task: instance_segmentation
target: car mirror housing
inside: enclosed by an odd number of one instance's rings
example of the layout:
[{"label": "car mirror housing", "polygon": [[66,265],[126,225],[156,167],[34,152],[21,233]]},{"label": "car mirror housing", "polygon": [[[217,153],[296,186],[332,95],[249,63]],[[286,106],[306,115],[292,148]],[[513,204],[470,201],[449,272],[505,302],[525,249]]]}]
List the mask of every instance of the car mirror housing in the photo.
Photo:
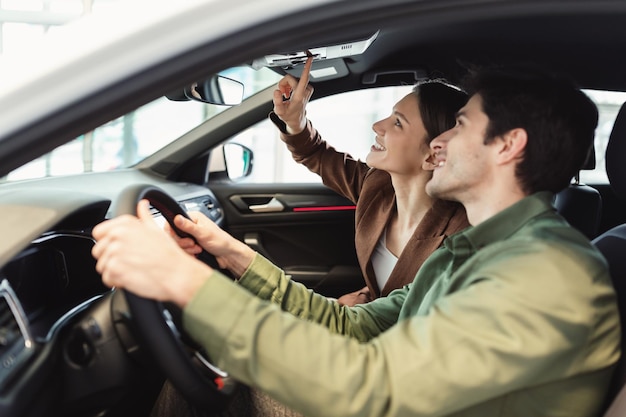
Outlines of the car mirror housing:
[{"label": "car mirror housing", "polygon": [[178,90],[165,95],[169,100],[176,101],[188,101],[193,100],[209,104],[231,106],[240,104],[243,100],[244,87],[243,83],[220,75],[214,75],[206,79],[194,83],[186,87],[182,90]]},{"label": "car mirror housing", "polygon": [[240,104],[243,100],[244,86],[241,82],[220,75],[216,75],[202,81],[193,84],[185,89],[185,96],[190,99],[210,104],[232,106]]}]

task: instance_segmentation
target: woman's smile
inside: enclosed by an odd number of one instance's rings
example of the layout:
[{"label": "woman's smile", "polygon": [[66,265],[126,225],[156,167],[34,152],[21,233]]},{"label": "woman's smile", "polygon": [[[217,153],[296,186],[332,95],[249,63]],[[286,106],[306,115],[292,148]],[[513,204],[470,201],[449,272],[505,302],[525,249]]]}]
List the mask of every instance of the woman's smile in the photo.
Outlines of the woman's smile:
[{"label": "woman's smile", "polygon": [[375,152],[376,151],[386,151],[386,148],[382,145],[376,141],[375,141],[371,148],[371,151]]}]

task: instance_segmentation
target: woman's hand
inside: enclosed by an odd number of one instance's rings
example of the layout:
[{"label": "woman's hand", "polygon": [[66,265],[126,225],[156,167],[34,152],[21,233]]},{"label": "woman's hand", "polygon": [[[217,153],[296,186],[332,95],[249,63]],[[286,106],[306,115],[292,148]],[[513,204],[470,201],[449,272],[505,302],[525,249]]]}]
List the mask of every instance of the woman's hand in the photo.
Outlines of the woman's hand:
[{"label": "woman's hand", "polygon": [[298,134],[304,130],[307,122],[306,117],[306,107],[313,93],[313,87],[308,84],[313,58],[309,57],[304,66],[300,80],[288,74],[279,81],[277,88],[274,92],[273,100],[274,106],[274,112],[286,125],[287,133],[292,134]]},{"label": "woman's hand", "polygon": [[346,294],[342,296],[337,300],[340,305],[350,306],[350,307],[354,306],[358,304],[364,304],[372,301],[370,294],[369,288],[367,286],[362,289],[355,292]]}]

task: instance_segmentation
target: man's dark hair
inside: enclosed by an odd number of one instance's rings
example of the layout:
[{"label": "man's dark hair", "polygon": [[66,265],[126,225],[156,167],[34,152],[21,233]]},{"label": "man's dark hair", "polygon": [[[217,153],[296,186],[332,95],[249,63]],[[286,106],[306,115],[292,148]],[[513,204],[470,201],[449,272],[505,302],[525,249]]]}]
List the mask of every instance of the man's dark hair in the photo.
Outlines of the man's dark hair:
[{"label": "man's dark hair", "polygon": [[428,143],[441,134],[455,125],[456,113],[466,104],[468,97],[465,92],[441,79],[434,79],[418,83],[412,90],[417,95],[419,111],[427,134],[426,142]]},{"label": "man's dark hair", "polygon": [[569,79],[529,68],[509,70],[491,68],[471,71],[464,84],[466,90],[471,95],[477,94],[481,97],[483,110],[489,119],[485,144],[515,128],[522,128],[527,132],[528,140],[522,159],[516,167],[516,175],[520,181],[523,190],[528,193],[547,190],[556,193],[566,187],[584,164],[593,145],[595,128],[598,122],[598,111],[594,103],[578,88]]}]

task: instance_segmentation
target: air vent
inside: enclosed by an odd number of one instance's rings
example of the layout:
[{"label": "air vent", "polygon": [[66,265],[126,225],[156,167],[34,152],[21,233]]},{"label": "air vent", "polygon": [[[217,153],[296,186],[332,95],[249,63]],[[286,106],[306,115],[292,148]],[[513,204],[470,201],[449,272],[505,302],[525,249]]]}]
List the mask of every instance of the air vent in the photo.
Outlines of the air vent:
[{"label": "air vent", "polygon": [[219,223],[223,218],[223,211],[213,199],[207,196],[202,203],[206,208],[208,217],[214,222]]},{"label": "air vent", "polygon": [[217,202],[213,197],[209,196],[203,196],[183,201],[182,204],[187,211],[199,211],[201,212],[213,221],[219,224],[223,219],[223,210],[219,206]]},{"label": "air vent", "polygon": [[203,200],[202,204],[210,211],[211,210],[215,207],[215,204],[212,199],[207,197],[207,198]]},{"label": "air vent", "polygon": [[21,309],[17,303],[15,296],[7,281],[5,280],[0,283],[0,386],[0,390],[8,383],[10,379],[33,352],[33,344],[27,332],[24,316]]}]

